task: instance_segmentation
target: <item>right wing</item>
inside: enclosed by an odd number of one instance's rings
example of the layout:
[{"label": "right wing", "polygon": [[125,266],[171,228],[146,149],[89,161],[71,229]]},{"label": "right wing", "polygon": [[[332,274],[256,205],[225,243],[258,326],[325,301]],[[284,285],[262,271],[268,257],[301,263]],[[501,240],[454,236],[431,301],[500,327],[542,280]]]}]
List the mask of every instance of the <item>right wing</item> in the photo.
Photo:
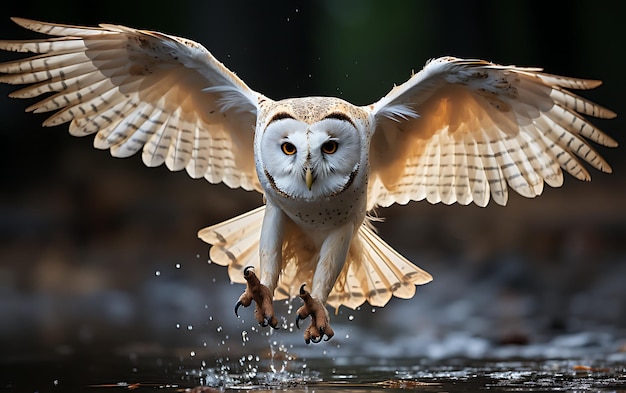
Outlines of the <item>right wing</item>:
[{"label": "right wing", "polygon": [[34,112],[57,111],[44,122],[45,127],[70,122],[70,134],[80,136],[96,133],[94,147],[109,150],[114,157],[128,157],[141,150],[143,162],[148,166],[158,166],[164,163],[172,172],[185,169],[192,178],[204,177],[211,183],[223,182],[230,187],[261,190],[256,174],[253,153],[253,143],[258,101],[266,98],[251,89],[199,44],[189,40],[160,33],[112,25],[102,25],[96,28],[45,23],[13,17],[14,22],[27,29],[57,37],[23,41],[0,41],[0,50],[37,53],[32,57],[0,64],[0,82],[29,85],[13,93],[11,97],[26,98],[48,95],[26,110]]},{"label": "right wing", "polygon": [[563,77],[543,73],[540,69],[498,65],[484,61],[445,57],[428,62],[424,69],[369,107],[376,120],[376,130],[372,138],[370,152],[370,179],[368,197],[368,210],[376,207],[425,199],[432,202],[486,205],[491,197],[497,204],[506,205],[509,186],[523,196],[534,197],[542,193],[544,183],[557,188],[563,181],[562,169],[581,180],[589,180],[590,176],[580,161],[585,161],[600,171],[611,172],[610,166],[594,149],[587,140],[606,146],[617,146],[616,142],[590,123],[583,115],[614,119],[615,113],[573,93],[568,89],[589,89],[601,85],[599,81]]}]

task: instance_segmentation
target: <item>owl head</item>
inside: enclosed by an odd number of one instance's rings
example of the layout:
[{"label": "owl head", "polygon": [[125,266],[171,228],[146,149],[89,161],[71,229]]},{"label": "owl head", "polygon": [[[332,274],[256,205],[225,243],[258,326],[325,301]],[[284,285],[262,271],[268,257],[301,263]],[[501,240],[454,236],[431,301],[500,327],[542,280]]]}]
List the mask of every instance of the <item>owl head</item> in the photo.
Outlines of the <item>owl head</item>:
[{"label": "owl head", "polygon": [[273,104],[263,117],[265,121],[260,123],[261,130],[257,130],[257,142],[258,154],[257,171],[261,180],[267,182],[267,189],[273,189],[277,195],[297,199],[313,200],[337,195],[350,188],[360,170],[367,171],[363,153],[364,143],[362,125],[345,107],[357,108],[344,101],[332,98],[324,99],[299,98],[280,101]]}]

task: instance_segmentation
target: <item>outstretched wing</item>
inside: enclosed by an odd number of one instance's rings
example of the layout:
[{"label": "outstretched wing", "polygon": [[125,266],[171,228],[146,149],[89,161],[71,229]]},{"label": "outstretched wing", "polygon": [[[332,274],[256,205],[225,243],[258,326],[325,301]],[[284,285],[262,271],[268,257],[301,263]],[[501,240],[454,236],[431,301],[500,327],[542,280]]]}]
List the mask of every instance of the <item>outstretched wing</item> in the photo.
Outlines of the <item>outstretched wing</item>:
[{"label": "outstretched wing", "polygon": [[18,25],[34,31],[58,37],[24,41],[0,41],[0,49],[23,52],[34,52],[37,56],[0,64],[0,82],[29,85],[13,93],[12,97],[26,98],[46,96],[26,110],[36,112],[56,111],[43,124],[49,126],[70,122],[70,134],[80,136],[96,133],[94,147],[109,150],[114,157],[128,157],[141,150],[143,162],[148,166],[158,166],[165,163],[172,172],[184,169],[194,178],[204,177],[211,183],[223,182],[233,188],[260,189],[254,166],[253,141],[258,101],[264,97],[249,88],[238,77],[219,62],[202,46],[192,41],[156,32],[132,29],[124,26],[104,25],[96,28],[44,23],[18,18],[12,18]]},{"label": "outstretched wing", "polygon": [[524,197],[534,197],[542,193],[544,182],[556,188],[564,182],[561,167],[578,179],[589,180],[589,175],[579,159],[606,173],[612,169],[594,150],[586,139],[607,146],[617,146],[616,142],[587,121],[582,115],[613,119],[615,113],[576,95],[565,89],[589,89],[601,85],[600,81],[569,78],[542,73],[540,69],[496,65],[482,60],[468,60],[446,57],[431,61],[418,73],[370,107],[377,123],[370,147],[370,176],[368,208],[425,199],[432,203],[436,202],[486,205],[491,197],[499,204],[505,205],[508,197],[507,184]]}]

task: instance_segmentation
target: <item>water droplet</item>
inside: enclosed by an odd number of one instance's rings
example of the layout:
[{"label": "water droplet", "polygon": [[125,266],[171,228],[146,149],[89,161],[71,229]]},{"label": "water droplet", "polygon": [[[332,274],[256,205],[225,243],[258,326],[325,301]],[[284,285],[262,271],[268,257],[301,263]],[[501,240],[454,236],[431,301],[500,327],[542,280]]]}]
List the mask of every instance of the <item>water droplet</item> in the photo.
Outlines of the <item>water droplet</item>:
[{"label": "water droplet", "polygon": [[191,331],[192,329],[193,331],[193,326],[192,325],[188,325],[187,328],[187,330]]},{"label": "water droplet", "polygon": [[176,325],[177,330],[178,329],[180,328],[180,324],[178,322]]},{"label": "water droplet", "polygon": [[216,328],[217,332],[220,332],[224,329],[220,326],[219,326]]},{"label": "water droplet", "polygon": [[161,274],[161,272],[157,270],[155,273],[156,276],[160,276]]},{"label": "water droplet", "polygon": [[179,263],[178,263],[174,266],[178,269],[182,268],[181,267],[181,264]]},{"label": "water droplet", "polygon": [[191,351],[190,354],[191,357],[194,357],[196,355],[195,352],[196,351]]},{"label": "water droplet", "polygon": [[346,334],[345,338],[348,339],[350,338],[350,335],[348,334]]},{"label": "water droplet", "polygon": [[351,321],[354,320],[354,316],[353,315],[349,315],[348,319]]}]

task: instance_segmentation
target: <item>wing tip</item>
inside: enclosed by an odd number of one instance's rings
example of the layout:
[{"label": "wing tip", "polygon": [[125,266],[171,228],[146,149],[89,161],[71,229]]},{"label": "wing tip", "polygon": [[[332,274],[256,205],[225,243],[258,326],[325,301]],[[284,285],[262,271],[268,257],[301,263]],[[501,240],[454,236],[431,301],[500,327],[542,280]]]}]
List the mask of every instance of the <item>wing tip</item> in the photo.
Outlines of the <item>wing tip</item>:
[{"label": "wing tip", "polygon": [[42,22],[38,22],[38,21],[26,18],[18,17],[12,16],[14,17],[10,17],[10,20],[14,23],[21,27],[31,30],[34,30],[28,26],[30,25],[35,24],[42,24]]}]

